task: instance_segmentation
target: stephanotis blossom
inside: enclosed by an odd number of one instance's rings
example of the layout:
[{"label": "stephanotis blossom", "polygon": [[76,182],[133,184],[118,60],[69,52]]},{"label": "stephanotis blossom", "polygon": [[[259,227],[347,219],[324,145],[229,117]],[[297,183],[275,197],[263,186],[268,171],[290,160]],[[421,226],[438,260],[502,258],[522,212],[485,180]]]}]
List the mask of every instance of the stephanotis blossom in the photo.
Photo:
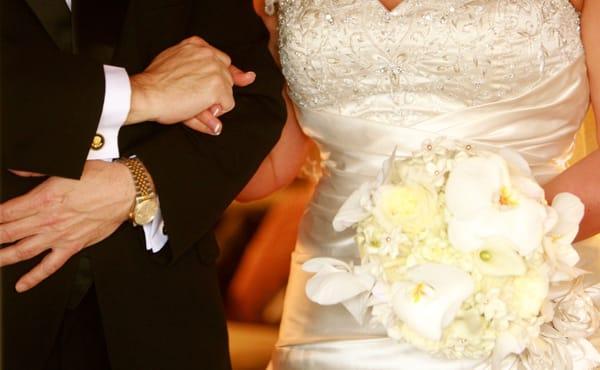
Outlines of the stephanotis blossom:
[{"label": "stephanotis blossom", "polygon": [[483,248],[487,239],[494,237],[509,240],[522,256],[528,256],[541,245],[548,216],[546,206],[541,202],[540,195],[544,196],[541,188],[525,175],[513,175],[505,159],[495,154],[487,153],[483,155],[471,157],[456,162],[446,184],[446,203],[451,216],[448,222],[448,230],[449,238],[455,248],[464,251],[475,251]]}]

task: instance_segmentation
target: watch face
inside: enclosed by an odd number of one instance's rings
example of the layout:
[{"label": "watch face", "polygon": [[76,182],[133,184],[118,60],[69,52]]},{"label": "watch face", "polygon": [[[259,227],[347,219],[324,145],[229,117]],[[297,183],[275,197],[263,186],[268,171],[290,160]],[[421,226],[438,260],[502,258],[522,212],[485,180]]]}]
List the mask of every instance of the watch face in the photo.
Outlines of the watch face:
[{"label": "watch face", "polygon": [[157,213],[158,209],[158,205],[156,199],[149,199],[141,202],[135,207],[135,211],[134,220],[136,224],[141,225],[145,225],[152,222]]}]

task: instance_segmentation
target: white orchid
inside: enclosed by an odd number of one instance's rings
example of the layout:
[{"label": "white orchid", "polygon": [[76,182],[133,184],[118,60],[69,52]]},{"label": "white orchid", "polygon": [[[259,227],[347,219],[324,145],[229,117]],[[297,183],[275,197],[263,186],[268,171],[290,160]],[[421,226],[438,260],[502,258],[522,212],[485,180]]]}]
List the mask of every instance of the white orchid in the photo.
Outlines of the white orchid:
[{"label": "white orchid", "polygon": [[511,355],[515,354],[517,355],[522,353],[528,345],[524,331],[516,328],[511,328],[511,330],[503,332],[497,337],[496,342],[492,356],[492,370],[499,370],[503,368],[504,361]]},{"label": "white orchid", "polygon": [[483,152],[469,144],[458,145],[442,138],[423,143],[423,150],[408,158],[389,157],[376,179],[361,186],[343,205],[333,221],[334,230],[341,231],[349,227],[356,227],[355,239],[361,259],[361,266],[330,258],[316,258],[304,263],[304,270],[315,274],[306,284],[306,292],[310,300],[322,305],[341,304],[361,323],[369,316],[371,323],[384,326],[390,338],[408,343],[422,350],[454,359],[460,358],[487,359],[495,370],[515,365],[529,369],[586,370],[600,362],[600,358],[587,339],[600,325],[600,313],[588,290],[580,289],[573,295],[573,279],[584,272],[575,267],[580,258],[573,246],[584,211],[582,202],[573,194],[558,194],[550,206],[546,203],[544,191],[536,181],[526,160],[514,151]]},{"label": "white orchid", "polygon": [[398,318],[414,331],[431,340],[440,340],[444,329],[453,321],[462,304],[474,292],[474,284],[469,274],[458,268],[452,266],[440,264],[424,264],[413,267],[406,272],[409,281],[398,283],[393,287],[394,293],[392,300],[393,309]]},{"label": "white orchid", "polygon": [[457,162],[447,181],[446,188],[446,204],[451,215],[448,225],[449,238],[455,248],[467,252],[482,249],[487,238],[498,237],[510,240],[521,255],[527,256],[540,247],[545,230],[545,223],[548,216],[545,205],[539,201],[539,187],[530,178],[512,176],[506,161],[500,156],[490,153],[479,156],[466,158]]},{"label": "white orchid", "polygon": [[356,224],[369,216],[374,205],[372,197],[379,187],[383,186],[389,179],[393,169],[395,156],[395,150],[393,154],[388,160],[386,160],[382,169],[378,174],[377,178],[373,181],[364,183],[354,192],[348,198],[342,205],[332,222],[334,230],[340,232]]},{"label": "white orchid", "polygon": [[367,266],[353,266],[337,259],[321,257],[323,258],[314,258],[304,263],[303,270],[307,272],[316,273],[308,282],[306,286],[306,293],[310,300],[321,305],[333,305],[341,303],[345,306],[357,321],[362,323],[367,307],[367,302],[371,290],[375,284],[376,280],[374,276],[368,272]]},{"label": "white orchid", "polygon": [[580,259],[579,255],[572,245],[579,231],[579,225],[584,215],[584,206],[580,199],[569,193],[561,193],[554,198],[549,212],[552,216],[553,223],[549,225],[550,229],[544,241],[544,248],[550,262],[554,268],[551,278],[551,282],[567,281],[571,280],[581,274],[581,271],[575,268]]}]

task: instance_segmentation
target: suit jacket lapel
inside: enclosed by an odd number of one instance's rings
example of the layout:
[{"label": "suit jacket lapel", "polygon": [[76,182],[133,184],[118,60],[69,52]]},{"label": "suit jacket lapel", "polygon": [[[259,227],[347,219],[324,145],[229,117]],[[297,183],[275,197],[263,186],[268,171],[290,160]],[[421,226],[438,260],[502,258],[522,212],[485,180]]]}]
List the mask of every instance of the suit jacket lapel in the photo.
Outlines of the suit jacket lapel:
[{"label": "suit jacket lapel", "polygon": [[71,14],[64,0],[26,0],[26,1],[37,16],[43,26],[59,48],[63,51],[71,53],[72,47]]}]

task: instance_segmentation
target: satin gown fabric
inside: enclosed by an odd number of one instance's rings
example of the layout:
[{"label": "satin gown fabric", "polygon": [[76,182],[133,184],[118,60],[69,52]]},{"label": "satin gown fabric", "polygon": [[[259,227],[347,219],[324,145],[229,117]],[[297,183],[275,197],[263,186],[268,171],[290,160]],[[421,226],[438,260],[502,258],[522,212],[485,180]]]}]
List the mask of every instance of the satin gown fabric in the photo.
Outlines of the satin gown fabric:
[{"label": "satin gown fabric", "polygon": [[[588,108],[589,90],[584,57],[581,53],[556,63],[553,70],[540,75],[534,84],[518,87],[515,82],[515,93],[488,101],[462,101],[441,111],[436,103],[447,98],[440,93],[439,99],[430,98],[432,89],[414,99],[412,107],[421,118],[417,119],[404,107],[405,114],[379,114],[388,110],[390,98],[398,91],[388,87],[389,95],[372,87],[371,94],[348,94],[332,87],[331,94],[337,103],[326,102],[321,104],[320,91],[327,90],[327,79],[305,79],[312,64],[306,61],[307,67],[299,67],[299,48],[311,42],[298,35],[298,31],[329,33],[320,46],[329,57],[352,58],[338,49],[326,47],[331,39],[342,37],[332,31],[316,31],[293,23],[295,12],[318,18],[308,11],[317,1],[286,0],[280,6],[280,28],[282,60],[296,106],[298,118],[305,133],[317,142],[325,159],[324,174],[301,224],[297,246],[293,254],[280,335],[270,367],[274,370],[326,370],[330,369],[359,370],[481,370],[490,368],[488,361],[450,360],[435,357],[387,337],[385,329],[368,323],[360,326],[342,305],[322,306],[309,301],[305,293],[305,285],[310,275],[301,269],[303,262],[318,256],[326,256],[348,261],[359,261],[352,230],[335,232],[331,222],[342,204],[361,184],[374,178],[385,160],[395,151],[397,156],[408,156],[422,147],[423,142],[440,136],[456,139],[473,146],[487,149],[510,148],[521,153],[530,164],[537,179],[543,184],[564,170],[572,151],[574,138]],[[600,239],[586,241],[579,246],[586,268],[600,272],[596,255],[600,253]],[[436,2],[407,0],[403,14],[407,17],[424,17],[418,4],[431,4]],[[324,9],[321,19],[324,24],[341,20],[338,13]],[[367,78],[382,78],[379,68],[367,69]],[[408,90],[416,79],[406,79],[405,85],[397,85],[396,89]],[[320,101],[313,100],[306,95],[311,88]],[[419,81],[427,85],[434,77]],[[366,6],[355,10],[366,12],[370,8]],[[569,17],[562,18],[564,22],[577,21]],[[505,369],[514,368],[513,364],[507,363]],[[341,1],[346,5],[357,3],[350,1]],[[476,3],[489,4],[493,1],[480,1]],[[563,7],[566,15],[573,11]],[[541,4],[546,1],[531,1]]]}]

